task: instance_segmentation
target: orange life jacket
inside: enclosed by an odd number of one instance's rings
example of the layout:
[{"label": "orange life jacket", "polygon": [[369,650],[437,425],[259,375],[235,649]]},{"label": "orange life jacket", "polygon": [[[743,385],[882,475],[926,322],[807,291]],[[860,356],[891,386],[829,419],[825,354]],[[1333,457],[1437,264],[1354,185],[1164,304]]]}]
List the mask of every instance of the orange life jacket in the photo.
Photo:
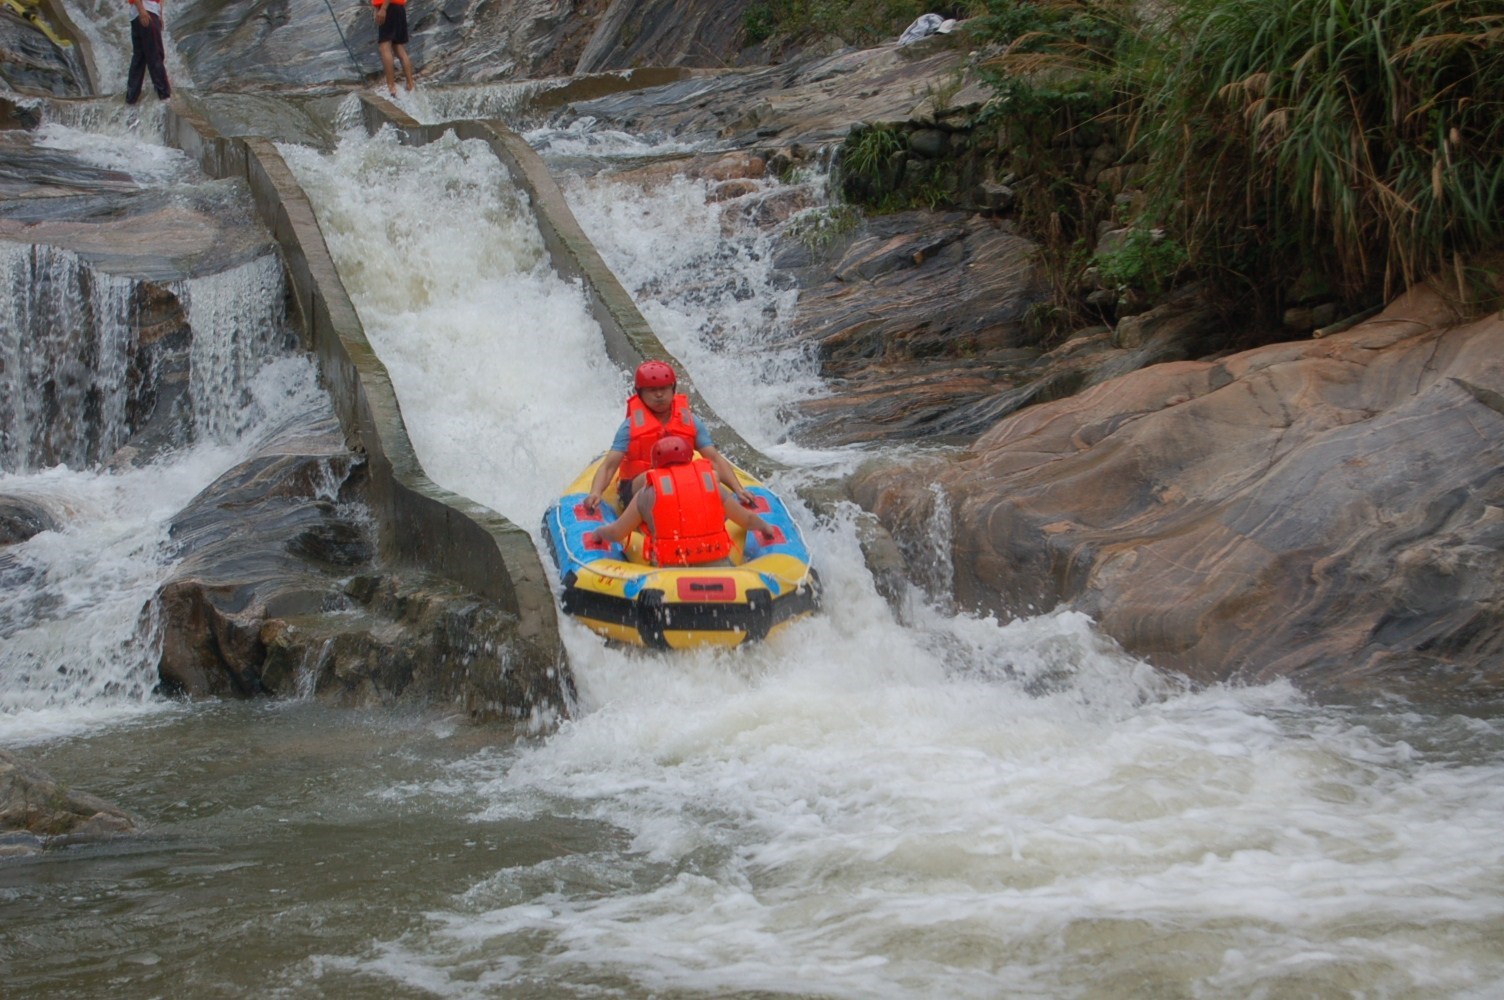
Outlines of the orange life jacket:
[{"label": "orange life jacket", "polygon": [[655,491],[651,513],[652,531],[644,525],[645,540],[644,553],[657,566],[694,565],[725,558],[731,550],[731,540],[725,525],[726,516],[714,469],[708,460],[698,459],[692,462],[649,470],[647,486]]},{"label": "orange life jacket", "polygon": [[654,444],[664,436],[671,435],[681,437],[694,447],[695,429],[686,395],[676,394],[673,398],[667,421],[660,421],[643,403],[636,393],[627,399],[626,410],[629,431],[628,448],[617,475],[623,483],[628,483],[651,468],[651,453]]}]

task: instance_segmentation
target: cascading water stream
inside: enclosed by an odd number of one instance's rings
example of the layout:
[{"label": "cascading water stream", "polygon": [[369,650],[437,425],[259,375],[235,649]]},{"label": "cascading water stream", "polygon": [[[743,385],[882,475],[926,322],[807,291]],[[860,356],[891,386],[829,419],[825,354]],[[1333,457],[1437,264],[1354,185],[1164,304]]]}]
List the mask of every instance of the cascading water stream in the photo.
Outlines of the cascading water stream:
[{"label": "cascading water stream", "polygon": [[[665,656],[617,650],[565,623],[580,710],[553,734],[525,737],[404,713],[328,711],[315,703],[154,705],[133,672],[134,700],[88,687],[19,686],[28,703],[0,705],[0,744],[21,745],[53,773],[147,817],[144,837],[0,867],[0,958],[7,991],[30,997],[275,996],[608,997],[1277,997],[1487,998],[1504,991],[1504,846],[1504,728],[1497,719],[1400,706],[1316,706],[1286,685],[1193,689],[1119,653],[1079,615],[1051,614],[1007,623],[950,612],[916,596],[900,622],[871,584],[849,518],[806,519],[828,610],[755,648]],[[330,157],[287,147],[375,348],[391,373],[418,455],[433,479],[532,529],[553,494],[610,441],[628,382],[605,358],[580,288],[553,276],[524,203],[485,146],[448,139],[419,149],[351,134]],[[715,407],[750,441],[794,468],[776,486],[839,475],[861,452],[811,452],[786,439],[781,407],[821,391],[809,361],[777,336],[792,300],[770,275],[766,241],[733,222],[759,195],[719,202],[707,184],[683,181],[649,192],[594,175],[564,185],[582,223]],[[15,698],[12,649],[28,649],[22,669],[51,682],[97,663],[132,662],[130,627],[160,563],[160,526],[265,425],[228,447],[200,446],[176,461],[110,474],[59,469],[0,476],[0,492],[47,496],[68,524],[20,546],[22,568],[72,567],[46,585],[0,586],[3,601],[32,602],[28,630],[3,634],[3,698]],[[253,396],[271,423],[298,420],[306,381],[284,375],[288,360],[263,369]],[[533,139],[561,153],[647,157],[653,150],[584,130]],[[52,609],[103,605],[107,594],[121,609],[108,623]]]},{"label": "cascading water stream", "polygon": [[[1077,615],[1056,614],[1010,623],[947,613],[919,600],[901,625],[873,591],[848,522],[808,524],[827,589],[827,612],[753,649],[657,657],[609,649],[581,629],[565,629],[582,696],[579,716],[545,740],[475,753],[435,778],[387,788],[384,799],[409,808],[459,798],[478,831],[547,822],[572,824],[571,844],[535,860],[484,865],[467,889],[435,902],[407,930],[316,961],[322,989],[359,983],[452,996],[596,995],[914,997],[1339,994],[1484,996],[1504,980],[1495,946],[1504,923],[1499,863],[1493,825],[1503,808],[1504,733],[1495,721],[1314,706],[1287,686],[1193,690],[1119,654]],[[419,150],[351,134],[330,158],[288,147],[376,349],[391,369],[422,462],[438,482],[497,508],[531,530],[552,492],[605,446],[625,392],[573,290],[541,267],[536,233],[485,147],[449,139]],[[781,402],[818,389],[797,354],[784,354],[763,335],[780,315],[782,293],[765,279],[723,279],[730,257],[753,262],[756,240],[728,240],[705,185],[683,180],[649,193],[601,179],[567,184],[577,215],[707,396],[751,440],[789,462],[801,458],[778,428]],[[841,465],[841,456],[815,455],[798,476]]]},{"label": "cascading water stream", "polygon": [[[104,271],[73,252],[48,245],[0,244],[0,493],[44,510],[54,527],[0,551],[0,742],[17,744],[163,710],[168,705],[150,696],[156,681],[150,599],[173,563],[168,524],[193,496],[291,420],[328,410],[311,362],[287,355],[281,260],[270,251],[216,273],[158,283],[162,294],[177,300],[190,333],[184,405],[174,410],[160,355],[143,363],[133,320],[140,280]],[[180,154],[143,140],[140,131],[122,126],[119,108],[89,119],[101,130],[87,133],[53,121],[40,129],[40,141],[99,165],[134,169],[133,180],[144,187],[203,181]],[[156,396],[156,447],[163,453],[138,467],[120,450],[133,439]]]},{"label": "cascading water stream", "polygon": [[70,252],[44,246],[0,243],[0,381],[0,470],[27,471],[58,465],[80,468],[101,463],[121,447],[128,432],[126,419],[128,351],[133,347],[128,314],[134,281],[97,272]]}]

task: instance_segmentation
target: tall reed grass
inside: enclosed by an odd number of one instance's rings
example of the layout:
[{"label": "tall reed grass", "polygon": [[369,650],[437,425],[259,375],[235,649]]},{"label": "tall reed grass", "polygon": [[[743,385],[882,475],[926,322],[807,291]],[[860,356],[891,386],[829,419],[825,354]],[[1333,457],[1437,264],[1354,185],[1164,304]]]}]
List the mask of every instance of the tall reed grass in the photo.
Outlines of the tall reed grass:
[{"label": "tall reed grass", "polygon": [[1144,23],[1120,61],[1121,85],[1133,105],[1129,118],[1134,148],[1150,164],[1145,188],[1154,196],[1152,210],[1179,230],[1196,267],[1223,280],[1265,286],[1296,281],[1299,275],[1323,277],[1337,295],[1353,303],[1393,293],[1427,276],[1448,275],[1462,298],[1490,283],[1482,262],[1504,244],[1504,6],[1497,0],[1181,0],[1161,18]]}]

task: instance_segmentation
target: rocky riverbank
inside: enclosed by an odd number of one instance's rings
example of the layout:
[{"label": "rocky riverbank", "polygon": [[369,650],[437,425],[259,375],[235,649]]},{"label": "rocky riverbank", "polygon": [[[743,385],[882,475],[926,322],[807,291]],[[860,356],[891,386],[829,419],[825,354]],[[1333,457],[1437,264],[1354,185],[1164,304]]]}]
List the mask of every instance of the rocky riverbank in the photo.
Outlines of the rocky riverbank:
[{"label": "rocky riverbank", "polygon": [[[1219,357],[1207,346],[1226,321],[1192,290],[1160,308],[1046,340],[1028,325],[1028,311],[1045,297],[1030,245],[1011,223],[1004,174],[969,175],[956,208],[852,217],[819,241],[786,230],[778,262],[802,294],[791,336],[814,345],[833,392],[805,407],[796,434],[813,442],[874,442],[933,439],[968,445],[960,455],[865,471],[851,489],[902,537],[933,517],[933,480],[948,494],[957,598],[965,606],[1011,615],[1069,605],[1086,611],[1131,652],[1201,679],[1294,677],[1312,688],[1400,686],[1408,692],[1489,693],[1498,685],[1500,618],[1485,560],[1498,490],[1490,439],[1504,382],[1480,345],[1495,335],[1486,324],[1456,325],[1437,301],[1416,295],[1349,333]],[[749,66],[726,16],[692,18],[672,45],[652,26],[695,5],[648,1],[614,5],[526,4],[503,11],[457,8],[453,19],[418,26],[423,85],[584,71],[652,60],[696,67],[695,73],[661,86],[576,102],[550,115],[717,141],[717,153],[641,173],[641,183],[738,152],[747,177],[824,167],[852,127],[886,123],[902,129],[914,154],[943,158],[987,94],[972,75],[972,55],[960,34],[914,46],[791,55],[776,65]],[[179,47],[199,75],[264,90],[336,80],[344,70],[332,46],[293,61],[265,58],[277,40],[313,14],[293,13],[253,39],[207,13]],[[1092,169],[1093,150],[1071,150]]]}]

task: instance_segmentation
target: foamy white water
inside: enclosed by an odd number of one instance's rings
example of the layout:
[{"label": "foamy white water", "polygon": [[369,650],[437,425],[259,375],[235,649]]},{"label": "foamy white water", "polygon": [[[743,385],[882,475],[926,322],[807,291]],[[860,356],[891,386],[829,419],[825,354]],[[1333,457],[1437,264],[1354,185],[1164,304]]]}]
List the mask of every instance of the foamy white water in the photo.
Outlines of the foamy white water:
[{"label": "foamy white water", "polygon": [[27,474],[0,474],[0,494],[26,498],[44,507],[59,525],[0,552],[0,744],[15,745],[91,730],[100,725],[167,710],[169,704],[151,696],[157,677],[149,603],[177,559],[168,531],[173,517],[225,471],[249,457],[266,438],[290,421],[329,409],[313,363],[308,358],[286,358],[260,367],[234,395],[245,400],[239,413],[242,435],[228,441],[209,439],[143,467],[114,470],[56,467]]},{"label": "foamy white water", "polygon": [[[102,272],[69,250],[4,242],[0,247],[0,370],[0,425],[7,431],[0,466],[0,493],[36,503],[57,525],[0,552],[0,745],[32,744],[164,712],[171,706],[151,694],[157,682],[151,598],[178,558],[169,534],[170,521],[194,496],[288,424],[330,409],[311,359],[287,357],[281,259],[273,252],[214,273],[167,283],[184,308],[193,336],[188,368],[189,419],[177,430],[182,447],[140,467],[106,467],[130,433],[126,386],[134,336],[130,318],[134,278]],[[71,125],[51,120],[38,129],[39,144],[71,153],[81,161],[129,173],[142,188],[171,189],[205,180],[183,153],[163,148],[152,131],[132,124],[123,107],[91,102],[47,107],[70,116]]]},{"label": "foamy white water", "polygon": [[[394,810],[439,800],[472,802],[475,834],[552,817],[601,831],[538,862],[511,858],[428,911],[418,927],[314,959],[313,980],[338,987],[352,981],[439,996],[1218,997],[1494,997],[1504,992],[1504,728],[1498,720],[1404,709],[1317,707],[1286,685],[1192,690],[1119,653],[1076,614],[1055,614],[1009,623],[941,612],[916,599],[901,623],[874,590],[846,518],[808,527],[827,593],[826,612],[748,650],[660,656],[611,650],[578,627],[565,631],[582,698],[578,716],[546,739],[473,754],[459,766],[382,791]],[[626,381],[608,368],[577,291],[547,274],[536,233],[485,147],[449,141],[417,150],[351,135],[332,158],[289,148],[373,342],[392,372],[421,460],[434,478],[536,530],[537,511],[611,436]],[[620,186],[570,190],[578,211],[672,344],[713,399],[759,398],[761,366],[786,362],[754,332],[782,309],[774,289],[745,324],[719,320],[725,299],[685,297],[721,227],[693,184],[643,196]],[[776,442],[778,429],[759,411],[742,423],[734,401],[723,411],[749,439]]]},{"label": "foamy white water", "polygon": [[583,291],[551,271],[535,221],[487,145],[459,141],[451,135],[420,149],[402,147],[390,130],[372,139],[348,132],[331,158],[299,146],[281,150],[313,200],[327,241],[360,314],[365,331],[394,381],[411,437],[426,470],[440,484],[499,511],[535,533],[543,512],[562,487],[607,446],[621,415],[627,381],[604,357],[599,327],[589,315]]},{"label": "foamy white water", "polygon": [[161,144],[161,133],[165,111],[160,103],[143,109],[107,102],[53,103],[47,106],[47,120],[35,130],[37,145],[72,153],[84,163],[125,173],[142,186],[161,186],[202,176],[196,164],[181,151]]}]

